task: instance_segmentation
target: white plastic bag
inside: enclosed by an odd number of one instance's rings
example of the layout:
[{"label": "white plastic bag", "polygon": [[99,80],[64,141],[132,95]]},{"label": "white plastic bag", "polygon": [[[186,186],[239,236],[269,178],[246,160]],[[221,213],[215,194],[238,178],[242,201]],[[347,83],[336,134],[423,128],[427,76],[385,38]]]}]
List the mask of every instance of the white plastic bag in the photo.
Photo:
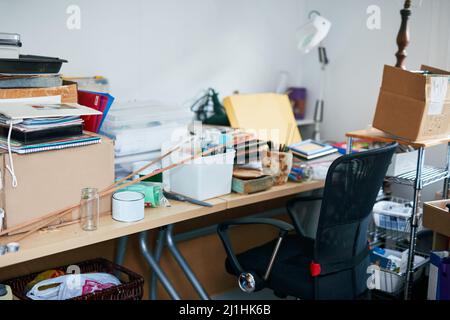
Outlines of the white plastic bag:
[{"label": "white plastic bag", "polygon": [[[86,274],[71,274],[45,280],[38,283],[27,293],[27,297],[33,300],[65,300],[95,292],[115,286],[120,285],[120,281],[115,276],[105,273],[90,273]],[[41,290],[42,287],[59,283],[59,286]]]}]

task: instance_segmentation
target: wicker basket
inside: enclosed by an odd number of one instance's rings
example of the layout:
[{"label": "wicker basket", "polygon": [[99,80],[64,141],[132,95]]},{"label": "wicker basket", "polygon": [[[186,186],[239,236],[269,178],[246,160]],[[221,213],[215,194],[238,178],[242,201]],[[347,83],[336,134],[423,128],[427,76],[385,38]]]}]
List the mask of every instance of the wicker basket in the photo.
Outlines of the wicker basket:
[{"label": "wicker basket", "polygon": [[[81,296],[70,299],[71,300],[141,300],[143,295],[143,287],[144,281],[143,277],[123,267],[113,263],[105,259],[100,258],[96,259],[74,264],[80,268],[81,273],[107,273],[115,275],[121,282],[121,284],[104,290]],[[26,285],[36,277],[41,272],[37,272],[29,275],[20,277],[6,281],[5,283],[11,287],[14,295],[21,300],[31,300],[26,296],[25,289]],[[62,266],[62,267],[54,268],[66,272],[68,266]]]}]

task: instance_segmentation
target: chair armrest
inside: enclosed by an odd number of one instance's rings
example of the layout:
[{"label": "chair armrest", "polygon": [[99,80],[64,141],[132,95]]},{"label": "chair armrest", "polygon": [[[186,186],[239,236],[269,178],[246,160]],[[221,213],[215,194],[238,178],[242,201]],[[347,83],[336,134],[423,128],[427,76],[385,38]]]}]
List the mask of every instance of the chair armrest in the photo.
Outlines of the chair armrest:
[{"label": "chair armrest", "polygon": [[[277,228],[280,230],[280,234],[279,238],[282,239],[291,231],[295,229],[293,226],[286,222],[274,219],[262,218],[242,218],[239,219],[227,221],[218,225],[217,231],[220,238],[222,242],[227,255],[230,260],[231,267],[232,267],[235,274],[239,274],[244,272],[244,271],[237,258],[233,250],[230,240],[228,236],[227,230],[230,226],[239,225],[261,224],[265,225],[269,225]],[[276,255],[277,251],[273,253]],[[278,248],[275,250],[278,251]]]},{"label": "chair armrest", "polygon": [[294,228],[291,224],[280,220],[275,219],[263,218],[239,218],[241,219],[231,220],[224,222],[219,225],[219,228],[224,229],[228,228],[229,226],[236,225],[241,225],[258,224],[269,225],[278,228],[280,231],[289,232],[295,229]]}]

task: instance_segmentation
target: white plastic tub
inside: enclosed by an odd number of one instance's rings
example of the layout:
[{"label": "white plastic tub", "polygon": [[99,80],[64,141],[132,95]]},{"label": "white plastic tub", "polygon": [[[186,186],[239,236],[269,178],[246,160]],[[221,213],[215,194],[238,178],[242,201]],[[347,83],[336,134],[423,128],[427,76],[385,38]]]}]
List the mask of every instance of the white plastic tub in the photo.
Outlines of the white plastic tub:
[{"label": "white plastic tub", "polygon": [[175,168],[170,171],[170,187],[171,191],[202,201],[227,194],[231,193],[233,167],[235,154],[235,150],[231,150],[226,153],[197,159],[190,163]]},{"label": "white plastic tub", "polygon": [[404,202],[400,201],[380,201],[375,204],[373,208],[375,226],[390,230],[398,231],[402,232],[406,231],[410,219],[412,215],[412,207],[411,203],[405,200]]}]

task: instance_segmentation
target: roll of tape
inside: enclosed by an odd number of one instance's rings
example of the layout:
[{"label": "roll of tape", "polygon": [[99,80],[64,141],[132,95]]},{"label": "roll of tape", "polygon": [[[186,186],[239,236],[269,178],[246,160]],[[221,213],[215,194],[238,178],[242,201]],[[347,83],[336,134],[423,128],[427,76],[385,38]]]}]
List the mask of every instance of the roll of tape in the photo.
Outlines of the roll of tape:
[{"label": "roll of tape", "polygon": [[13,296],[11,287],[6,285],[0,284],[0,300],[13,300]]},{"label": "roll of tape", "polygon": [[11,253],[18,252],[20,248],[20,244],[16,242],[11,242],[6,245],[7,249],[8,252]]},{"label": "roll of tape", "polygon": [[136,222],[144,219],[145,215],[145,196],[143,193],[134,191],[122,191],[114,194],[112,198],[112,215],[113,219],[122,222]]}]

